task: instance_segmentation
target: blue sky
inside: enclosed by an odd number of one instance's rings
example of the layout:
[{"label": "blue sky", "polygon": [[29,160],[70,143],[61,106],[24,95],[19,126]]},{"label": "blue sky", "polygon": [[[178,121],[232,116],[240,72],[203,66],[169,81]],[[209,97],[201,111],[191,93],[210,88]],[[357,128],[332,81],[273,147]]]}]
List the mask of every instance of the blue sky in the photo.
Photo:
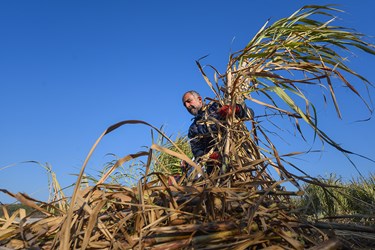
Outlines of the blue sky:
[{"label": "blue sky", "polygon": [[[168,135],[185,134],[192,118],[181,105],[181,95],[187,90],[196,89],[204,96],[213,96],[194,62],[202,56],[209,55],[203,62],[213,65],[223,72],[230,52],[242,49],[268,18],[272,22],[289,15],[304,5],[339,3],[339,8],[344,10],[336,24],[352,28],[370,36],[375,36],[374,17],[375,2],[371,0],[351,1],[316,1],[268,0],[256,1],[193,1],[0,1],[0,131],[0,187],[13,192],[25,192],[39,199],[46,200],[48,192],[47,176],[43,168],[33,163],[21,163],[27,161],[35,161],[50,164],[62,187],[74,182],[86,156],[94,142],[107,127],[122,120],[136,119],[145,121],[157,127],[163,126]],[[320,124],[329,135],[347,149],[374,158],[374,118],[363,124],[355,121],[372,117],[359,100],[344,89],[340,91],[339,102],[343,111],[343,119],[339,121],[332,108],[319,108]],[[106,136],[99,145],[88,165],[87,171],[95,176],[112,157],[105,154],[112,153],[121,157],[142,150],[144,146],[151,146],[150,128],[141,125],[128,125]],[[315,154],[297,162],[306,172],[316,176],[335,172],[346,180],[358,175],[356,171],[344,157],[326,145],[323,154]],[[375,84],[373,72],[375,57],[356,51],[348,64]],[[291,137],[285,137],[290,145],[280,144],[279,149],[284,152],[309,149],[309,144],[298,143]],[[374,173],[374,163],[353,157],[361,172],[366,175],[370,172]],[[6,195],[0,194],[0,202],[10,202]],[[260,107],[250,104],[257,114],[263,112]],[[315,143],[313,147],[320,149],[320,143]]]}]

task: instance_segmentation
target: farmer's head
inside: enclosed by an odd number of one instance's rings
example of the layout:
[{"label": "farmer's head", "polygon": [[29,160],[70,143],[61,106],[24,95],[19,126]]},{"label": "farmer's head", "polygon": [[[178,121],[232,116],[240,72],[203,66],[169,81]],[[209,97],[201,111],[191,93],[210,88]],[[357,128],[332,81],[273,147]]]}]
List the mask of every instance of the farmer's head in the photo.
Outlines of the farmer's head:
[{"label": "farmer's head", "polygon": [[188,91],[183,95],[182,100],[183,104],[190,114],[196,116],[200,110],[202,108],[203,104],[202,98],[199,93],[193,90],[189,90],[191,91]]}]

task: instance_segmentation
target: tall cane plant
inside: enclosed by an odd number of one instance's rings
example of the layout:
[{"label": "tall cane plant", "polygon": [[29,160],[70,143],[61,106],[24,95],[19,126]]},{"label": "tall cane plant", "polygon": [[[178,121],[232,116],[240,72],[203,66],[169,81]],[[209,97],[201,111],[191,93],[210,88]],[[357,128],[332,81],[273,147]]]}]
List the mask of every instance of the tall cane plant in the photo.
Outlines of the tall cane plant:
[{"label": "tall cane plant", "polygon": [[[288,17],[279,20],[270,25],[266,23],[243,49],[230,55],[228,64],[225,73],[220,73],[213,67],[215,74],[215,81],[213,85],[198,60],[197,63],[206,81],[216,96],[216,100],[222,104],[228,104],[232,105],[249,102],[260,105],[269,111],[268,116],[276,114],[293,122],[295,127],[303,139],[306,127],[301,124],[306,124],[323,143],[327,143],[348,156],[354,153],[345,149],[329,137],[318,125],[318,118],[314,102],[305,94],[316,89],[324,96],[328,91],[338,116],[342,117],[336,94],[337,83],[342,83],[356,96],[361,99],[370,112],[371,108],[358,89],[358,85],[350,82],[347,76],[354,76],[363,83],[366,88],[374,86],[365,78],[351,69],[346,63],[346,52],[350,52],[355,48],[374,55],[375,51],[374,45],[363,40],[364,35],[348,28],[332,25],[335,18],[334,13],[341,11],[330,6],[316,6],[312,5],[303,7]],[[286,178],[292,181],[299,177],[286,170],[284,166],[287,162],[285,158],[279,155],[278,151],[265,130],[251,118],[253,126],[248,132],[242,122],[236,121],[234,115],[225,120],[226,133],[218,137],[217,144],[221,146],[225,161],[223,168],[231,166],[244,166],[255,165],[258,170],[257,176],[264,176],[261,172],[269,166],[273,166],[279,174],[282,179]],[[261,158],[265,159],[259,164],[252,164]]]}]

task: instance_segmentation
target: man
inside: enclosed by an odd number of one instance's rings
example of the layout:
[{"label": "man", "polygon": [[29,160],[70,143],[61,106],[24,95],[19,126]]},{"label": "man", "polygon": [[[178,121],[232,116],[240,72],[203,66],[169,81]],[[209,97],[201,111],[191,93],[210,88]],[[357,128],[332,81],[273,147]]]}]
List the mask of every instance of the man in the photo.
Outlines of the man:
[{"label": "man", "polygon": [[[228,105],[221,106],[215,102],[209,105],[205,105],[199,93],[193,90],[185,92],[182,98],[183,104],[189,113],[194,116],[193,121],[189,128],[188,137],[190,140],[190,144],[192,152],[196,161],[199,162],[200,158],[216,146],[215,135],[217,135],[220,129],[215,122],[216,121],[224,120],[225,117],[232,114],[232,108]],[[235,110],[236,117],[240,118],[244,118],[248,116],[246,111],[242,106],[237,104]],[[216,162],[220,161],[221,155],[214,149],[212,154],[208,157],[212,162]],[[208,164],[206,171],[209,175],[213,169],[213,164]],[[249,109],[251,117],[253,115],[253,111]]]}]

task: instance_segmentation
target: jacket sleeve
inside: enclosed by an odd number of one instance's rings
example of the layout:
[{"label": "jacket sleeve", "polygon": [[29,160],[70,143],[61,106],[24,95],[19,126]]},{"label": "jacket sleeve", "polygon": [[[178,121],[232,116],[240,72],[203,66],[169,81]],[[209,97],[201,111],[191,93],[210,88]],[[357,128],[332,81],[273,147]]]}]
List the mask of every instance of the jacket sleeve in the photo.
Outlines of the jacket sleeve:
[{"label": "jacket sleeve", "polygon": [[205,146],[202,139],[201,141],[201,138],[198,138],[198,131],[194,131],[198,129],[193,126],[192,125],[189,129],[188,137],[190,140],[190,144],[191,150],[195,158],[196,159],[201,156],[204,155],[205,147]]},{"label": "jacket sleeve", "polygon": [[205,148],[203,144],[202,146],[201,140],[200,140],[197,138],[193,138],[192,140],[191,138],[190,144],[192,152],[196,160],[197,159],[204,155],[204,150]]},{"label": "jacket sleeve", "polygon": [[241,105],[237,104],[237,107],[239,107],[239,112],[237,113],[236,114],[237,117],[242,118],[254,118],[254,111],[250,108],[244,105],[246,107],[244,107]]}]

